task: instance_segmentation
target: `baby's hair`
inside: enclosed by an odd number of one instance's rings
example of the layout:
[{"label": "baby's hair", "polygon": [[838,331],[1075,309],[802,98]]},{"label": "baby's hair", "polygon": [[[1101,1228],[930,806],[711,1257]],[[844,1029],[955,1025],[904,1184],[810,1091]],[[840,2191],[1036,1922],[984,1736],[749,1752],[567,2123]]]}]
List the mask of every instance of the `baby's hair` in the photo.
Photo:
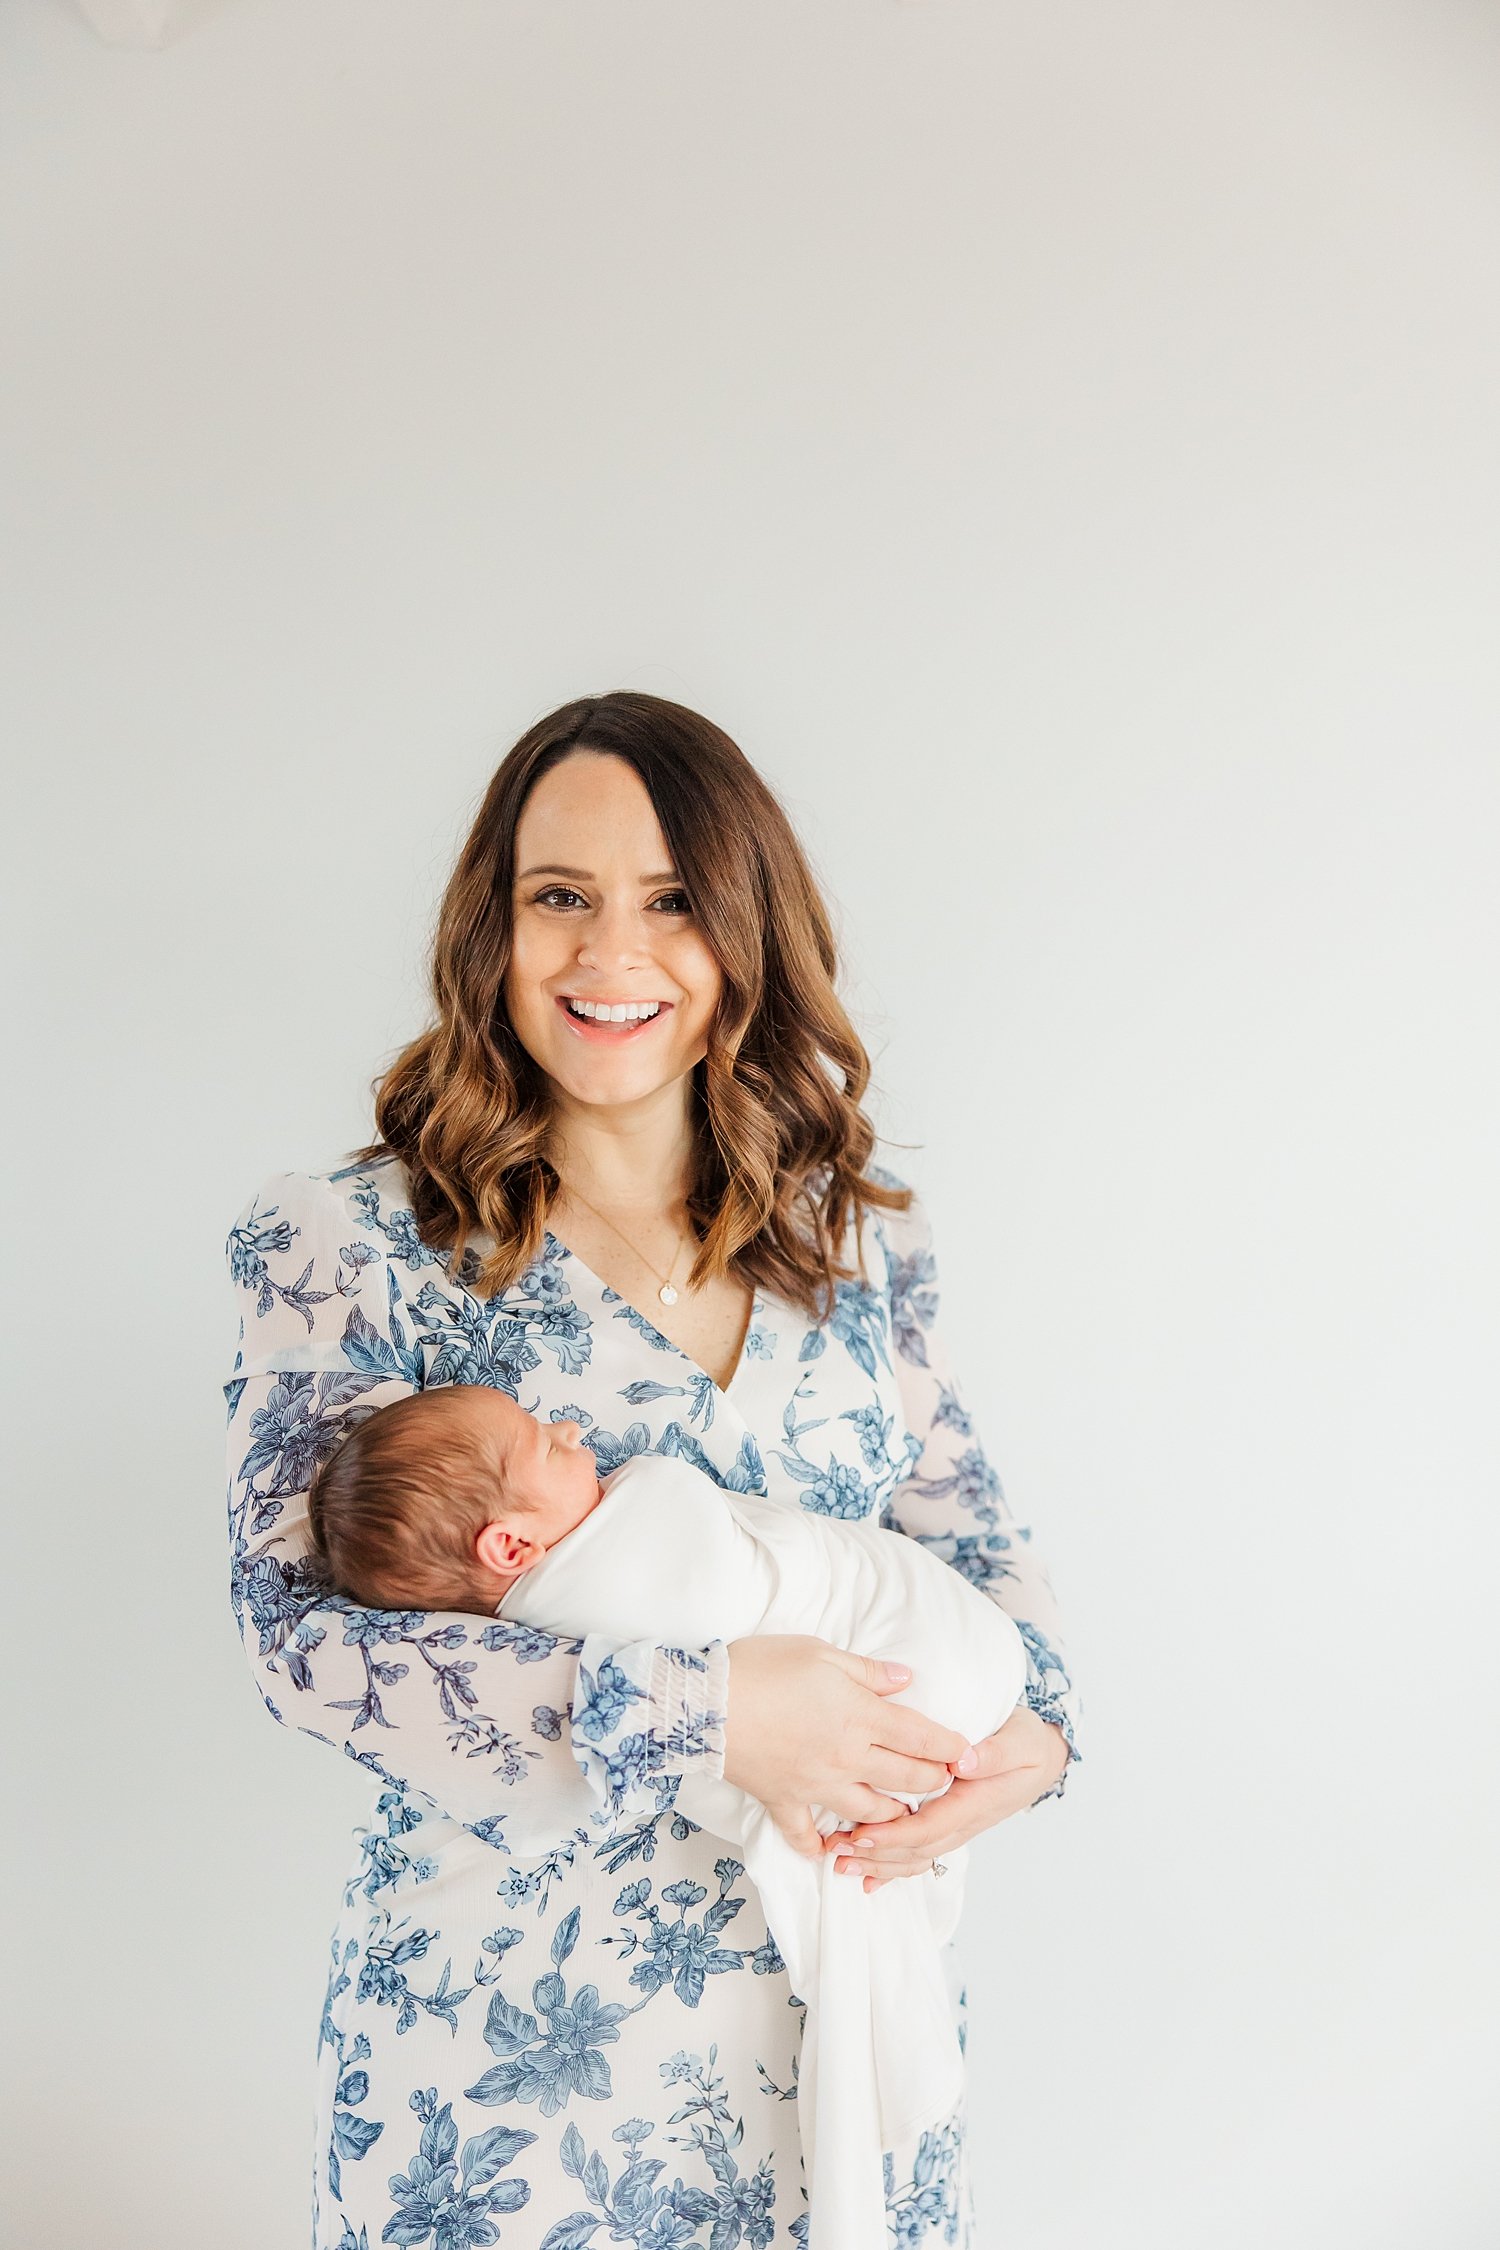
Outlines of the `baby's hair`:
[{"label": "baby's hair", "polygon": [[312,1474],[306,1500],[313,1550],[336,1587],[367,1607],[398,1610],[473,1610],[476,1599],[475,1535],[502,1505],[520,1514],[530,1505],[522,1496],[502,1489],[499,1452],[486,1428],[477,1425],[463,1385],[446,1385],[405,1396],[360,1418]]}]

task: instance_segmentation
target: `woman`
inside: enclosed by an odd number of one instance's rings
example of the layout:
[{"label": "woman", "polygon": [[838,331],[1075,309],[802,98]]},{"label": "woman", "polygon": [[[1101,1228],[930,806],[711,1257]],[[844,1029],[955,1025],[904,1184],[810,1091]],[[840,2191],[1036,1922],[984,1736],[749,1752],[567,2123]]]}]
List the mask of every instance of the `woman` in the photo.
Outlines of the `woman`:
[{"label": "woman", "polygon": [[[781,806],[727,735],[686,708],[638,693],[570,703],[527,731],[497,770],[445,894],[434,949],[437,1020],[378,1082],[378,1140],[330,1170],[273,1176],[237,1217],[227,1248],[242,1307],[241,1348],[227,1392],[234,1605],[271,1713],[365,1764],[381,1785],[343,1890],[319,2032],[313,2250],[371,2250],[376,2242],[566,2250],[597,2242],[728,2250],[807,2242],[796,2102],[802,2007],[739,1862],[673,1808],[683,1773],[721,1773],[762,1800],[801,1850],[824,1848],[808,1808],[821,1804],[860,1824],[838,1838],[838,1861],[868,1889],[918,1873],[996,1821],[1060,1791],[1078,1716],[1045,1570],[1006,1504],[956,1388],[939,1333],[930,1229],[912,1190],[869,1159],[868,1058],[837,998],[829,919]],[[308,1561],[305,1489],[349,1421],[414,1388],[460,1381],[500,1386],[544,1420],[577,1419],[605,1472],[644,1449],[680,1455],[721,1484],[892,1526],[922,1540],[1015,1616],[1031,1658],[1026,1698],[998,1733],[974,1747],[898,1701],[885,1666],[800,1635],[679,1649],[553,1637],[496,1618],[364,1610],[327,1590]],[[970,2243],[973,2226],[962,2111],[942,2131],[887,2153],[889,2243]],[[894,1798],[942,1789],[916,1812]]]}]

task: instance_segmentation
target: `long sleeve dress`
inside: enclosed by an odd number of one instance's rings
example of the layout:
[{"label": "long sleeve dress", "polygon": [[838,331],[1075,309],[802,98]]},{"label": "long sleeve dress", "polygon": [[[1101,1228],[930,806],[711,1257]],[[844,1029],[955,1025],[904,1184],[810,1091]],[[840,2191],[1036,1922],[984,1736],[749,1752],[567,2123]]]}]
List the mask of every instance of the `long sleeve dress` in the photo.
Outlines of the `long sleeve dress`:
[{"label": "long sleeve dress", "polygon": [[[834,1516],[875,1519],[917,1539],[1008,1610],[1027,1644],[1027,1703],[1064,1732],[1073,1766],[1081,1701],[1069,1676],[1052,1585],[1027,1529],[1013,1519],[953,1375],[941,1335],[930,1225],[923,1206],[865,1216],[868,1283],[842,1281],[827,1324],[758,1289],[739,1364],[723,1388],[552,1236],[512,1286],[489,1300],[474,1294],[478,1258],[430,1249],[417,1236],[404,1166],[391,1158],[272,1176],[236,1216],[225,1247],[242,1321],[227,1397],[231,1601],[256,1683],[271,1715],[369,1769],[373,1805],[356,1829],[330,1941],[326,1992],[309,2046],[316,2084],[312,2250],[373,2250],[377,2243],[563,2250],[627,2243],[639,2250],[811,2250],[796,2115],[804,2014],[741,1862],[674,1805],[684,1773],[721,1774],[729,1663],[722,1640],[685,1648],[565,1637],[467,1613],[373,1611],[327,1591],[307,1565],[306,1487],[342,1416],[430,1385],[472,1381],[503,1389],[539,1418],[577,1418],[604,1474],[647,1450],[682,1456],[721,1484]],[[885,2154],[888,2250],[974,2243],[963,2102],[944,2126]],[[966,1997],[952,1947],[947,1967],[962,2034]]]}]

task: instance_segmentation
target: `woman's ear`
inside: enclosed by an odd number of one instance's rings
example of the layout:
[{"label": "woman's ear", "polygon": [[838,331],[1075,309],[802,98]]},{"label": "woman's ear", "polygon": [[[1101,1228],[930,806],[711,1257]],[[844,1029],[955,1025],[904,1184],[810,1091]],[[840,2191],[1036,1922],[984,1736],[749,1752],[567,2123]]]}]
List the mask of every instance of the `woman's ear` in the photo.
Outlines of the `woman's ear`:
[{"label": "woman's ear", "polygon": [[485,1524],[475,1536],[474,1551],[477,1561],[500,1577],[512,1577],[533,1566],[545,1550],[537,1541],[528,1538],[507,1521],[497,1520]]}]

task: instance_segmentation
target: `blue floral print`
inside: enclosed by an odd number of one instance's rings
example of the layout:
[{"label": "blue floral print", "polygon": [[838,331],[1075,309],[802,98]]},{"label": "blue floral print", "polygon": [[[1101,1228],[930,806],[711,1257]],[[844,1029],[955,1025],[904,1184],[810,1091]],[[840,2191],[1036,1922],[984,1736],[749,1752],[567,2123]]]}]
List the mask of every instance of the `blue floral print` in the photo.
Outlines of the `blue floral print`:
[{"label": "blue floral print", "polygon": [[[577,1419],[604,1475],[644,1451],[680,1456],[718,1484],[850,1520],[875,1520],[922,1542],[1015,1617],[1028,1652],[1027,1702],[1064,1733],[1073,1766],[1081,1703],[1069,1676],[1053,1590],[1026,1528],[1012,1517],[945,1355],[930,1227],[922,1203],[866,1219],[866,1281],[840,1281],[825,1324],[758,1290],[739,1366],[723,1388],[553,1237],[506,1292],[481,1297],[474,1251],[455,1259],[420,1242],[403,1168],[392,1158],[270,1177],[234,1219],[225,1249],[241,1325],[226,1396],[231,1604],[255,1682],[271,1716],[364,1766],[374,1781],[370,1816],[355,1827],[317,2032],[312,2250],[369,2250],[382,2243],[572,2250],[612,2243],[657,2250],[817,2250],[809,2241],[796,2115],[804,2011],[742,1864],[675,1808],[683,1772],[721,1773],[729,1659],[720,1641],[689,1649],[555,1635],[476,1615],[372,1610],[328,1589],[310,1558],[305,1501],[311,1473],[352,1423],[411,1390],[451,1383],[489,1384],[541,1417]],[[975,2244],[963,2107],[941,2130],[886,2154],[887,2250]]]}]

